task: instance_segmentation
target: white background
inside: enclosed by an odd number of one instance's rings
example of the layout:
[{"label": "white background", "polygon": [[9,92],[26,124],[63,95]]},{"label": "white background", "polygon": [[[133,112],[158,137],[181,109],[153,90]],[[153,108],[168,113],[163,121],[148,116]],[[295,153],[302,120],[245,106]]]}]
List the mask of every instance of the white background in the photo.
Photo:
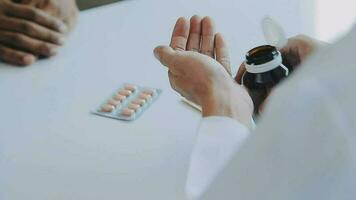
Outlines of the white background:
[{"label": "white background", "polygon": [[345,34],[352,26],[356,21],[356,0],[315,0],[314,27],[315,32],[315,36],[320,39],[326,41],[331,42]]}]

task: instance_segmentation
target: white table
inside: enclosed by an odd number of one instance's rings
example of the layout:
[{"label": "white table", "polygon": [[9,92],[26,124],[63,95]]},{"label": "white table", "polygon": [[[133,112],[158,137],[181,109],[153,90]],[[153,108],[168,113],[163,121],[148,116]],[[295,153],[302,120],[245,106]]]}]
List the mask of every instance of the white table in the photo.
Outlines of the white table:
[{"label": "white table", "polygon": [[[81,14],[78,26],[59,55],[49,60],[43,60],[28,68],[19,68],[0,64],[0,200],[94,200],[103,199],[107,200],[166,199],[185,199],[184,187],[190,152],[193,146],[200,115],[179,101],[179,97],[170,89],[165,68],[159,65],[152,55],[153,48],[158,44],[167,44],[175,21],[178,16],[190,16],[196,13],[203,15],[210,15],[215,18],[219,29],[227,38],[230,44],[235,66],[242,61],[244,52],[255,45],[264,44],[258,21],[267,13],[279,19],[290,36],[303,31],[305,26],[300,19],[299,0],[240,1],[236,0],[160,0],[132,0],[88,11]],[[106,99],[122,82],[130,82],[163,89],[163,96],[142,116],[136,122],[128,123],[92,115],[89,111]]]}]

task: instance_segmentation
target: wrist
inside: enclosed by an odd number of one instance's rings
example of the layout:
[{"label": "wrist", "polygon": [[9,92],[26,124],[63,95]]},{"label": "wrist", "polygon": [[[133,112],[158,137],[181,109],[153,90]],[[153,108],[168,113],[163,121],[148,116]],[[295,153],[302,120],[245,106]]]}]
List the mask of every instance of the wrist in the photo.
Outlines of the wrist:
[{"label": "wrist", "polygon": [[253,109],[253,104],[251,99],[245,90],[241,87],[231,80],[224,83],[220,83],[214,86],[208,94],[203,98],[201,102],[202,110],[203,117],[216,116],[221,116],[233,118],[251,129],[251,121]]}]

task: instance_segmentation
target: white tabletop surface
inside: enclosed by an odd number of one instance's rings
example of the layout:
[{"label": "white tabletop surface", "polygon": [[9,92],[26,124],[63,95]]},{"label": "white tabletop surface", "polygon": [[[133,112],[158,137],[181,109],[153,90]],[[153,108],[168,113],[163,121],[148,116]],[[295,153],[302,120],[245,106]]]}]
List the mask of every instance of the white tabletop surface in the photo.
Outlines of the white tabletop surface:
[{"label": "white tabletop surface", "polygon": [[[250,48],[264,43],[259,23],[262,16],[268,14],[278,19],[285,28],[289,36],[304,31],[300,18],[300,0],[271,0],[267,1],[231,0],[131,0],[87,11],[81,13],[78,25],[65,46],[57,56],[48,60],[43,60],[30,67],[22,68],[0,64],[0,200],[7,200],[113,200],[121,199],[130,200],[143,199],[166,200],[185,199],[184,188],[189,157],[195,138],[195,133],[200,120],[200,114],[179,101],[179,96],[170,89],[166,70],[153,58],[152,51],[157,44],[168,44],[172,27],[179,16],[190,16],[196,13],[202,15],[210,15],[214,17],[219,29],[227,38],[230,44],[233,60],[235,66],[243,60],[244,52]],[[92,115],[89,111],[104,101],[122,82],[130,82],[162,89],[163,93],[160,99],[136,121],[129,123]]]}]

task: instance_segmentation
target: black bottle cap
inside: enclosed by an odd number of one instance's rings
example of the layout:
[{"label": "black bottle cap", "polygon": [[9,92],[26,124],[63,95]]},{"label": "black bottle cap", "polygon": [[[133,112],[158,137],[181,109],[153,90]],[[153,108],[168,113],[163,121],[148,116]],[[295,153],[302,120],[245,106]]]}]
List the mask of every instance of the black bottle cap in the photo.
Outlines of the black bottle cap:
[{"label": "black bottle cap", "polygon": [[258,65],[263,64],[269,62],[273,60],[277,57],[279,53],[276,47],[268,45],[264,45],[262,46],[261,46],[254,48],[251,50],[246,54],[246,58],[247,64],[252,65],[250,64]]}]

